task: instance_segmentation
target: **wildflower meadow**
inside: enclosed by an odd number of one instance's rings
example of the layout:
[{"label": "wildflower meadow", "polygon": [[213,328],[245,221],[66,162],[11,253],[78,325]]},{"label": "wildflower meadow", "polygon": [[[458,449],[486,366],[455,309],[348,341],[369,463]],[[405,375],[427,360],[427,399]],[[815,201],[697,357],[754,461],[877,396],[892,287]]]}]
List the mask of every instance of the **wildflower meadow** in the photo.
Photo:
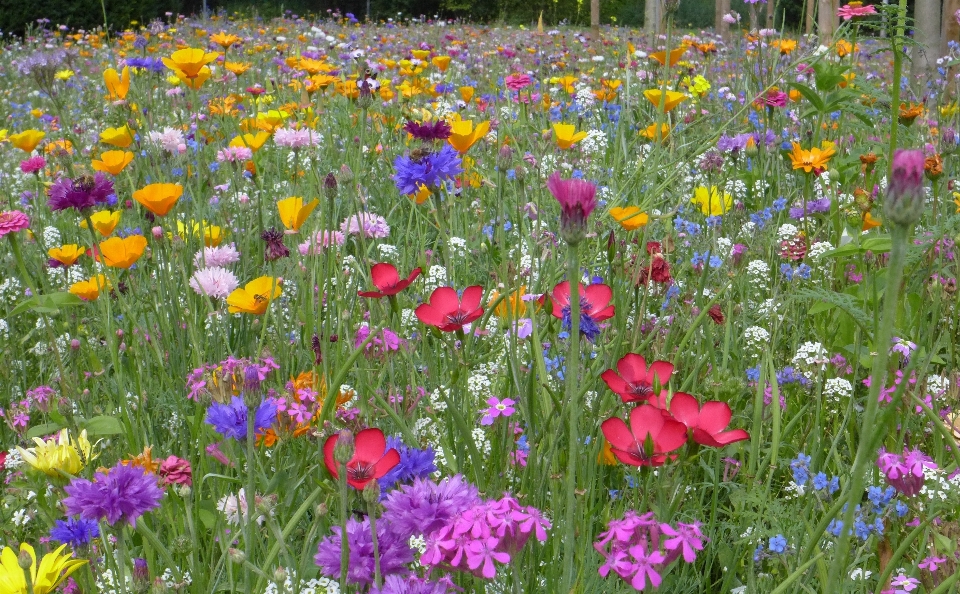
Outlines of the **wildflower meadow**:
[{"label": "wildflower meadow", "polygon": [[597,32],[549,23],[492,26],[432,19],[361,20],[350,14],[182,17],[87,31],[44,21],[0,40],[0,311],[0,594],[97,593],[413,594],[575,592],[943,594],[960,590],[960,315],[956,240],[960,235],[960,45],[917,76],[912,25],[906,3],[841,5],[832,37],[749,27],[731,11],[724,31],[683,29],[667,2],[660,34],[607,25]]}]

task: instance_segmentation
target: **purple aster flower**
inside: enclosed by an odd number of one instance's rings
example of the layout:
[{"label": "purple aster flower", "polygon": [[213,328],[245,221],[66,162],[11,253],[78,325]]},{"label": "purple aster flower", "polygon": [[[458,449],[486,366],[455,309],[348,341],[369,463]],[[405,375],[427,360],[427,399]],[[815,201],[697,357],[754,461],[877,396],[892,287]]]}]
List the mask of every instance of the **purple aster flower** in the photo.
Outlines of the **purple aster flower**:
[{"label": "purple aster flower", "polygon": [[158,507],[164,493],[157,485],[157,477],[136,466],[125,466],[119,463],[105,474],[101,472],[96,473],[93,481],[79,478],[74,479],[64,488],[68,496],[63,501],[67,514],[76,515],[88,520],[105,520],[108,524],[113,525],[122,520],[134,527],[137,518],[146,512]]},{"label": "purple aster flower", "polygon": [[436,483],[432,481],[418,478],[410,485],[404,485],[390,492],[383,503],[385,509],[383,520],[391,524],[394,532],[402,536],[406,539],[415,534],[429,534],[441,528],[459,514],[477,504],[480,500],[477,488],[464,479],[463,475],[456,475]]},{"label": "purple aster flower", "polygon": [[[208,408],[206,422],[214,427],[216,431],[228,438],[244,441],[247,436],[247,423],[248,409],[243,399],[238,396],[233,396],[230,403],[226,404],[214,403]],[[260,404],[255,413],[255,434],[261,433],[273,423],[276,417],[277,406],[272,400],[268,399]]]},{"label": "purple aster flower", "polygon": [[446,145],[438,151],[414,158],[410,156],[398,156],[394,162],[396,173],[393,178],[399,191],[403,194],[416,194],[421,186],[432,187],[438,187],[445,181],[453,178],[462,172],[462,162],[458,152],[451,145]]},{"label": "purple aster flower", "polygon": [[434,462],[435,454],[432,448],[420,449],[406,446],[399,438],[391,436],[387,438],[387,449],[396,449],[400,455],[400,462],[386,474],[378,480],[381,488],[381,492],[385,493],[397,483],[408,483],[415,479],[420,478],[426,479],[437,470]]},{"label": "purple aster flower", "polygon": [[50,533],[50,539],[67,544],[74,549],[79,549],[88,546],[92,540],[100,536],[99,528],[96,520],[81,518],[69,518],[65,520],[57,520]]},{"label": "purple aster flower", "polygon": [[432,122],[426,122],[420,123],[412,121],[407,121],[403,128],[407,132],[417,139],[423,141],[441,141],[445,140],[449,137],[452,130],[450,125],[444,120],[437,120]]},{"label": "purple aster flower", "polygon": [[73,208],[80,212],[92,207],[97,204],[107,203],[109,198],[114,192],[113,182],[108,179],[102,172],[97,172],[92,176],[83,176],[73,179],[62,177],[55,182],[47,191],[49,199],[48,204],[52,211],[59,211]]},{"label": "purple aster flower", "polygon": [[[373,582],[374,568],[373,542],[369,519],[365,517],[362,523],[350,517],[347,523],[347,535],[350,553],[347,577],[350,582],[356,584],[369,584]],[[377,522],[377,535],[380,558],[380,568],[382,576],[405,575],[409,572],[405,565],[413,561],[413,552],[407,543],[408,537],[399,535],[391,529],[391,524],[384,522]],[[331,577],[339,577],[341,556],[341,528],[336,526],[332,529],[334,534],[322,540],[318,546],[318,552],[314,559],[322,574]]]},{"label": "purple aster flower", "polygon": [[396,575],[391,575],[386,577],[382,588],[378,589],[375,587],[371,590],[371,594],[445,594],[455,589],[454,585],[449,577],[445,577],[438,581],[432,581],[415,576],[409,576],[403,577]]}]

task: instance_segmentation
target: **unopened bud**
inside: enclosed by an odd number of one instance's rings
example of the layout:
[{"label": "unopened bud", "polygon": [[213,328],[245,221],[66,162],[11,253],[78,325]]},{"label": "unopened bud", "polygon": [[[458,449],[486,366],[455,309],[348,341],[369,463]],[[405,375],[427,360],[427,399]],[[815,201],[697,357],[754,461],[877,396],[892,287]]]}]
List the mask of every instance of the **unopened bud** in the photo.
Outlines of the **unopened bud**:
[{"label": "unopened bud", "polygon": [[925,157],[921,150],[897,150],[894,156],[892,173],[884,201],[883,207],[886,220],[893,224],[903,226],[911,226],[919,220],[923,212],[925,195],[923,186],[924,166]]},{"label": "unopened bud", "polygon": [[133,572],[132,576],[135,583],[144,584],[144,587],[149,583],[149,571],[146,559],[142,558],[135,558],[133,561]]},{"label": "unopened bud", "polygon": [[151,589],[151,594],[164,594],[169,591],[165,582],[160,576],[154,579]]},{"label": "unopened bud", "polygon": [[380,498],[381,490],[380,486],[377,480],[370,480],[363,489],[362,496],[364,501],[370,504],[373,504],[378,502]]},{"label": "unopened bud", "polygon": [[354,179],[354,175],[352,171],[348,165],[343,164],[340,169],[339,182],[344,184],[349,183]]},{"label": "unopened bud", "polygon": [[286,580],[288,576],[288,572],[285,568],[281,566],[276,569],[273,574],[273,579],[276,584],[283,584]]},{"label": "unopened bud", "polygon": [[18,564],[20,568],[25,570],[31,568],[34,563],[34,559],[31,556],[27,550],[21,548],[18,557]]},{"label": "unopened bud", "polygon": [[329,513],[329,509],[325,503],[319,503],[315,508],[315,515],[318,517],[324,517]]},{"label": "unopened bud", "polygon": [[338,184],[337,179],[334,173],[330,172],[324,179],[323,185],[325,194],[327,198],[331,199],[335,198],[338,192]]},{"label": "unopened bud", "polygon": [[348,464],[353,457],[355,452],[354,434],[348,429],[343,429],[338,434],[334,447],[334,460],[339,464]]},{"label": "unopened bud", "polygon": [[246,556],[244,551],[232,547],[228,549],[228,555],[231,561],[237,564],[242,564],[246,560]]}]

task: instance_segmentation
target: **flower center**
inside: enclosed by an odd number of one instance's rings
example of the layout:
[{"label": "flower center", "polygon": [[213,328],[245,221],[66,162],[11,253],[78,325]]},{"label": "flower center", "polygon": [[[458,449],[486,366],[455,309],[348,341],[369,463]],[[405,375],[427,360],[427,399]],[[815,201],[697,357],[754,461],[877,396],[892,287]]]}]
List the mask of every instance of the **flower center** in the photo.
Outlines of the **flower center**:
[{"label": "flower center", "polygon": [[446,316],[447,323],[453,325],[463,325],[468,317],[468,312],[461,310],[457,310],[457,312],[450,314]]}]

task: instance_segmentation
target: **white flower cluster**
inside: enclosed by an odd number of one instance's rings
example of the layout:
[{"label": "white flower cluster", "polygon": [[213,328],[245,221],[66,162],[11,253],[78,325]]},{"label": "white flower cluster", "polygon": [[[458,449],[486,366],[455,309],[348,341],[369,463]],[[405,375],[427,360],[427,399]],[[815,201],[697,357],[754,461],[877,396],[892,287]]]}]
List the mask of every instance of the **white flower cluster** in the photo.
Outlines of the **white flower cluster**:
[{"label": "white flower cluster", "polygon": [[920,495],[931,503],[944,502],[949,501],[956,505],[960,505],[960,474],[955,475],[952,479],[948,479],[949,474],[940,469],[923,468],[924,480],[924,485],[920,491]]},{"label": "white flower cluster", "polygon": [[432,265],[429,269],[425,281],[425,288],[428,290],[432,290],[441,286],[445,286],[447,283],[447,273],[445,267],[438,265]]},{"label": "white flower cluster", "polygon": [[831,378],[826,381],[824,385],[823,393],[829,402],[837,403],[852,396],[853,392],[853,386],[848,380],[841,378]]},{"label": "white flower cluster", "polygon": [[441,386],[431,392],[429,399],[429,402],[434,411],[441,412],[446,410],[447,406],[446,399],[450,397],[449,389]]},{"label": "white flower cluster", "polygon": [[824,241],[820,242],[817,242],[810,246],[807,255],[810,259],[817,260],[825,253],[833,249],[833,245],[829,242]]},{"label": "white flower cluster", "polygon": [[465,239],[458,237],[449,237],[448,243],[451,254],[460,257],[466,256],[467,252],[467,243]]},{"label": "white flower cluster", "polygon": [[383,259],[392,259],[397,257],[399,253],[398,247],[388,244],[381,244],[377,246],[379,253]]},{"label": "white flower cluster", "polygon": [[61,241],[61,235],[59,231],[56,227],[48,226],[44,228],[42,235],[45,245],[52,246],[59,245]]},{"label": "white flower cluster", "polygon": [[742,180],[736,179],[728,180],[724,187],[725,192],[731,195],[732,198],[736,200],[743,200],[747,198],[747,187]]},{"label": "white flower cluster", "polygon": [[585,86],[576,92],[575,99],[576,103],[580,106],[587,109],[591,108],[596,102],[596,98],[592,91],[589,87]]},{"label": "white flower cluster", "polygon": [[799,369],[805,377],[812,380],[818,367],[821,371],[825,369],[829,359],[826,351],[821,343],[806,341],[798,349],[792,360],[792,364]]},{"label": "white flower cluster", "polygon": [[753,326],[747,328],[744,332],[744,339],[746,340],[748,348],[752,351],[752,356],[757,357],[770,340],[770,335],[768,331],[763,328],[757,326]]},{"label": "white flower cluster", "polygon": [[939,375],[934,374],[927,377],[926,383],[927,393],[936,396],[944,395],[950,387],[950,382],[949,378]]},{"label": "white flower cluster", "polygon": [[770,266],[765,260],[753,260],[748,263],[746,269],[747,275],[751,283],[758,286],[766,286],[770,275]]},{"label": "white flower cluster", "polygon": [[798,234],[799,230],[794,224],[786,223],[781,225],[777,232],[777,237],[779,241],[790,240],[794,239]]},{"label": "white flower cluster", "polygon": [[608,141],[606,134],[600,130],[589,130],[586,137],[580,141],[579,145],[583,153],[593,156],[598,156],[605,153]]},{"label": "white flower cluster", "polygon": [[22,294],[22,286],[18,278],[14,277],[9,277],[0,282],[0,301],[11,303],[16,302]]},{"label": "white flower cluster", "polygon": [[305,581],[297,579],[296,570],[284,568],[282,573],[284,577],[282,583],[272,582],[264,589],[264,594],[339,594],[339,587],[338,583],[325,577]]},{"label": "white flower cluster", "polygon": [[477,449],[485,457],[490,454],[491,445],[485,430],[479,427],[472,429],[471,434]]}]

